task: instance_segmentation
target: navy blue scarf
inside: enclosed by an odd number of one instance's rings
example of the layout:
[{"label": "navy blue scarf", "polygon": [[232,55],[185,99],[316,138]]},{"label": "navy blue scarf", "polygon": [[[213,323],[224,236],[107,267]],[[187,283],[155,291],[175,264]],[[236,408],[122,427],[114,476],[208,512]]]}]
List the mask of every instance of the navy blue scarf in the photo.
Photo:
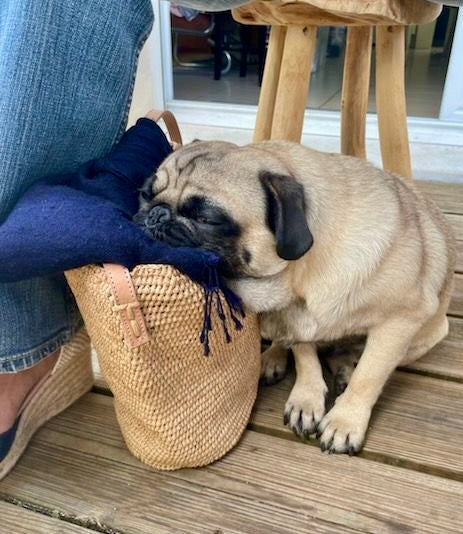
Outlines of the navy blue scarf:
[{"label": "navy blue scarf", "polygon": [[0,282],[11,282],[51,275],[88,264],[117,263],[130,269],[139,264],[159,263],[172,265],[201,285],[205,292],[204,324],[201,337],[205,353],[209,354],[208,335],[211,328],[211,315],[214,304],[223,325],[226,338],[230,340],[220,294],[222,290],[236,328],[242,327],[236,315],[243,314],[239,299],[225,285],[216,272],[220,259],[212,253],[188,248],[174,248],[164,243],[150,239],[131,219],[138,209],[138,190],[172,150],[163,132],[154,121],[142,118],[124,134],[121,140],[108,155],[82,165],[75,173],[47,178],[38,182],[27,191],[0,227]]}]

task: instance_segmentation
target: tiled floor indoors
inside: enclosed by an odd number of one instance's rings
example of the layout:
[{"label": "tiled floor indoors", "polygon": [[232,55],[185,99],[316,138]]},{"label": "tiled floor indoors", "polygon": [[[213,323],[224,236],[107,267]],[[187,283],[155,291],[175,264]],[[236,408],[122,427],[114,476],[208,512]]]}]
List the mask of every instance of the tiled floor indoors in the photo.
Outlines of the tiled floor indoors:
[{"label": "tiled floor indoors", "polygon": [[[174,68],[174,97],[177,99],[257,105],[259,89],[257,81],[256,67],[251,65],[247,76],[240,79],[236,61],[233,69],[216,82],[212,78],[212,67],[189,68],[179,67]],[[432,51],[422,50],[410,51],[407,56],[406,81],[407,107],[409,116],[438,117],[440,104],[448,60],[439,48]],[[324,66],[312,73],[308,108],[339,111],[341,94],[343,57],[332,58],[328,57]],[[370,93],[369,112],[375,112],[374,97],[374,55],[373,53]]]}]

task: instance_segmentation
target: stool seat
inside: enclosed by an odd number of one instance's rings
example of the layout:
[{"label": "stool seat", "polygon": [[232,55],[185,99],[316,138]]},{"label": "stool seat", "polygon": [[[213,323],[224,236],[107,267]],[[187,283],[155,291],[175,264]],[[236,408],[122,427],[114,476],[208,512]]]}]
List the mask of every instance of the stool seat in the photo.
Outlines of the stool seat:
[{"label": "stool seat", "polygon": [[248,3],[233,10],[233,15],[236,20],[244,24],[284,25],[303,24],[309,24],[317,26],[330,25],[398,25],[421,24],[433,21],[440,13],[442,6],[425,0],[303,0],[292,1],[288,0],[260,0]]},{"label": "stool seat", "polygon": [[429,23],[441,13],[442,6],[425,0],[261,0],[250,2],[234,9],[232,13],[235,20],[244,24],[272,26],[254,134],[254,141],[269,139],[286,139],[298,142],[301,138],[304,115],[309,87],[311,67],[314,55],[318,26],[348,26],[348,33],[345,57],[341,104],[341,153],[365,159],[365,125],[368,101],[373,30],[376,27],[376,104],[382,160],[385,169],[409,178],[412,177],[407,125],[404,76],[405,64],[405,25]]}]

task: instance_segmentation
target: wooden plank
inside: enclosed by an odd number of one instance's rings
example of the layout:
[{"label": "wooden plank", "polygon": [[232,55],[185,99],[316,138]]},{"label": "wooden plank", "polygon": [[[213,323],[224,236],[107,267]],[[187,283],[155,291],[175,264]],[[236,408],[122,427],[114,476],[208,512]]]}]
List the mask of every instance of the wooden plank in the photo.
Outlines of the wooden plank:
[{"label": "wooden plank", "polygon": [[449,214],[445,214],[450,223],[453,229],[455,236],[457,240],[456,247],[457,245],[457,253],[456,272],[463,272],[463,215]]},{"label": "wooden plank", "polygon": [[440,343],[427,354],[412,364],[408,365],[406,370],[411,370],[438,377],[447,378],[458,381],[463,382],[463,356],[462,352],[463,344],[463,320],[459,318],[451,318],[449,320],[450,324],[449,335]]},{"label": "wooden plank", "polygon": [[[362,455],[371,458],[379,458],[396,465],[404,465],[427,472],[456,478],[463,481],[463,458],[461,454],[461,443],[463,439],[463,384],[397,371],[385,388],[374,410]],[[251,428],[283,437],[294,437],[282,421],[284,407],[294,380],[290,376],[278,385],[261,389],[259,393],[251,421]]]},{"label": "wooden plank", "polygon": [[463,216],[458,214],[446,214],[446,216],[452,227],[456,238],[459,241],[463,241]]},{"label": "wooden plank", "polygon": [[459,317],[463,317],[463,274],[455,274],[454,281],[454,286],[452,298],[450,302],[448,313]]},{"label": "wooden plank", "polygon": [[426,533],[461,532],[460,512],[463,495],[463,483],[363,459],[323,454],[315,447],[249,431],[244,436],[237,447],[222,460],[205,468],[163,473],[152,471],[143,466],[127,452],[117,434],[117,427],[110,397],[90,393],[71,408],[46,425],[38,434],[16,468],[2,483],[2,491],[21,499],[55,507],[68,514],[91,519],[132,534],[151,532],[162,533],[174,532],[258,534],[298,533],[369,532],[381,533],[402,531]]},{"label": "wooden plank", "polygon": [[463,184],[449,183],[417,180],[415,183],[419,189],[431,197],[443,211],[450,213],[456,213],[463,214]]},{"label": "wooden plank", "polygon": [[4,533],[21,534],[90,534],[94,531],[59,519],[31,511],[19,506],[0,501],[0,512],[1,524],[0,531]]}]

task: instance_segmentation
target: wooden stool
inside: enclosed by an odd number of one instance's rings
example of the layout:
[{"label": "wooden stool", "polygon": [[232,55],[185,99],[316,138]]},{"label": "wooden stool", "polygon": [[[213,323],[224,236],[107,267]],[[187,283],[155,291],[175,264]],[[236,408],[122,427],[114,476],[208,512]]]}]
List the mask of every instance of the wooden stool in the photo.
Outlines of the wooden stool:
[{"label": "wooden stool", "polygon": [[233,10],[233,17],[242,24],[272,25],[253,141],[269,139],[285,139],[300,142],[318,26],[348,26],[348,32],[344,66],[341,106],[341,152],[365,159],[365,126],[368,98],[372,42],[372,28],[376,26],[376,103],[383,168],[409,178],[412,177],[407,129],[404,75],[405,63],[405,25],[427,23],[435,19],[441,11],[441,6],[424,0],[374,0],[367,2],[356,0],[262,0],[251,2]]}]

